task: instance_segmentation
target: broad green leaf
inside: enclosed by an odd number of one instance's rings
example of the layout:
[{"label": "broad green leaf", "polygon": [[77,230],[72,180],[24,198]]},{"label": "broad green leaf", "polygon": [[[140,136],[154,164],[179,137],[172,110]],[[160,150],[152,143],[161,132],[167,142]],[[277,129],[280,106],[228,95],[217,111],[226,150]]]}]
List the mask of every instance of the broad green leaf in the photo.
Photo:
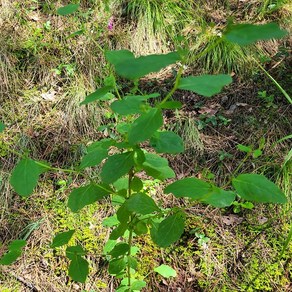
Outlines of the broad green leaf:
[{"label": "broad green leaf", "polygon": [[117,216],[118,220],[122,223],[126,223],[128,222],[131,215],[125,203],[118,209],[117,214]]},{"label": "broad green leaf", "polygon": [[167,159],[161,157],[155,154],[151,153],[145,153],[145,160],[142,165],[142,167],[146,172],[146,174],[160,180],[162,180],[175,177],[175,174],[173,170],[168,166],[168,162]]},{"label": "broad green leaf", "polygon": [[12,250],[5,254],[0,258],[0,264],[3,265],[9,265],[16,261],[16,260],[21,256],[22,252],[21,250]]},{"label": "broad green leaf", "polygon": [[135,58],[134,54],[131,52],[127,50],[113,50],[109,51],[106,51],[105,54],[106,58],[108,62],[115,66],[119,63],[122,62],[126,63],[127,61]]},{"label": "broad green leaf", "polygon": [[254,149],[252,156],[253,154],[253,158],[257,158],[262,155],[262,150],[260,149],[256,149],[255,151]]},{"label": "broad green leaf", "polygon": [[121,259],[114,259],[109,262],[109,269],[108,267],[109,274],[113,275],[118,274],[122,271],[123,271],[126,266],[126,262],[124,258],[119,258]]},{"label": "broad green leaf", "polygon": [[138,192],[143,188],[143,184],[142,180],[137,177],[134,177],[131,182],[131,189],[136,192]]},{"label": "broad green leaf", "polygon": [[161,110],[156,108],[151,108],[147,113],[143,114],[134,121],[129,131],[128,136],[129,143],[134,144],[136,144],[144,141],[148,139],[153,135],[156,130],[160,128],[163,124],[163,119],[162,115]]},{"label": "broad green leaf", "polygon": [[4,131],[5,127],[4,123],[0,122],[0,133]]},{"label": "broad green leaf", "polygon": [[220,93],[224,86],[229,85],[232,81],[232,79],[230,75],[219,74],[217,75],[210,75],[192,76],[184,78],[181,79],[178,87],[179,89],[188,90],[207,97],[210,97],[218,93]]},{"label": "broad green leaf", "polygon": [[133,114],[142,113],[145,111],[145,105],[144,101],[151,98],[157,97],[160,95],[155,93],[154,94],[146,95],[145,96],[141,95],[131,96],[127,96],[122,100],[118,100],[113,102],[110,106],[113,111],[121,115],[129,115]]},{"label": "broad green leaf", "polygon": [[136,291],[140,291],[141,289],[146,287],[146,282],[141,280],[136,280],[138,281],[134,281],[131,285],[131,289],[135,291],[136,289]]},{"label": "broad green leaf", "polygon": [[63,16],[71,14],[77,11],[80,5],[78,4],[69,4],[67,5],[62,7],[57,10],[57,14]]},{"label": "broad green leaf", "polygon": [[244,199],[249,201],[253,201],[263,203],[286,203],[287,200],[283,192],[272,182],[262,175],[256,174],[241,174],[232,180],[233,185],[240,197]]},{"label": "broad green leaf", "polygon": [[147,195],[143,193],[136,193],[138,194],[133,194],[126,202],[125,204],[127,209],[132,212],[136,212],[136,213],[144,215],[160,211],[153,199]]},{"label": "broad green leaf", "polygon": [[81,187],[75,189],[70,193],[68,202],[68,206],[71,210],[72,212],[76,212],[83,208],[85,206],[93,203],[101,199],[105,196],[111,193],[111,191],[107,186],[99,185],[91,183],[91,184]]},{"label": "broad green leaf", "polygon": [[117,240],[118,238],[123,236],[128,227],[128,223],[122,223],[116,227],[111,233],[109,238],[112,240]]},{"label": "broad green leaf", "polygon": [[237,149],[243,152],[250,153],[252,152],[252,147],[240,144],[238,144],[237,147]]},{"label": "broad green leaf", "polygon": [[175,270],[169,266],[164,264],[163,264],[158,267],[154,268],[154,271],[158,273],[162,276],[166,278],[175,277],[177,276],[177,274]]},{"label": "broad green leaf", "polygon": [[85,105],[92,102],[103,99],[105,95],[109,93],[113,88],[109,86],[106,86],[99,89],[87,96],[86,96],[85,100],[80,103],[80,105]]},{"label": "broad green leaf", "polygon": [[161,132],[156,132],[152,138],[150,140],[150,145],[159,153],[164,153],[175,154],[180,153],[184,151],[184,147],[183,142],[180,136],[179,137],[176,133],[169,131],[165,131]]},{"label": "broad green leaf", "polygon": [[261,40],[278,39],[288,35],[287,31],[283,30],[275,23],[268,23],[260,25],[248,24],[242,24],[232,25],[228,27],[226,33],[224,34],[226,39],[231,42],[235,43],[242,46],[251,44]]},{"label": "broad green leaf", "polygon": [[128,51],[122,50],[123,51],[106,52],[106,56],[108,61],[114,65],[116,70],[117,74],[125,78],[132,80],[138,79],[152,72],[156,72],[167,66],[175,63],[180,60],[180,56],[175,52],[170,53],[162,55],[153,55],[143,56],[136,58],[133,57],[132,53]]},{"label": "broad green leaf", "polygon": [[76,230],[68,230],[70,231],[58,233],[54,238],[52,243],[51,246],[53,248],[61,246],[67,244],[69,242],[75,231]]},{"label": "broad green leaf", "polygon": [[134,228],[134,232],[138,235],[147,234],[148,232],[148,228],[146,223],[142,221],[138,221],[135,225]]},{"label": "broad green leaf", "polygon": [[161,247],[166,247],[170,245],[176,241],[180,238],[184,230],[184,227],[185,221],[181,213],[177,213],[177,214],[172,215],[163,220],[161,223],[159,223],[156,235],[154,238],[152,237],[153,241],[158,245]]},{"label": "broad green leaf", "polygon": [[102,226],[107,227],[112,227],[117,225],[121,222],[117,219],[117,216],[115,215],[111,216],[110,216],[106,218],[102,221]]},{"label": "broad green leaf", "polygon": [[158,104],[157,107],[164,109],[180,109],[182,107],[182,103],[178,101],[167,101],[161,104]]},{"label": "broad green leaf", "polygon": [[81,256],[79,257],[86,255],[86,254],[83,248],[79,245],[75,246],[70,246],[66,248],[66,255],[70,260],[74,260],[77,256]]},{"label": "broad green leaf", "polygon": [[0,264],[3,265],[9,265],[16,261],[21,255],[22,253],[22,248],[26,245],[26,241],[24,240],[15,240],[11,242],[8,247],[8,253],[4,254],[0,259]]},{"label": "broad green leaf", "polygon": [[117,258],[128,253],[130,248],[130,246],[126,243],[118,243],[109,253],[113,258]]},{"label": "broad green leaf", "polygon": [[8,249],[10,251],[21,250],[26,244],[27,243],[26,240],[14,240],[9,244]]},{"label": "broad green leaf", "polygon": [[82,159],[80,166],[81,169],[97,165],[104,159],[107,157],[108,151],[110,147],[116,144],[115,140],[111,139],[101,139],[103,140],[96,141],[91,144],[87,147],[87,153]]},{"label": "broad green leaf", "polygon": [[26,197],[30,195],[33,191],[37,184],[39,177],[39,175],[46,171],[47,169],[37,164],[37,162],[33,160],[28,158],[23,158],[25,159],[20,160],[13,170],[11,175],[10,182],[16,192],[20,195],[24,197]]},{"label": "broad green leaf", "polygon": [[114,248],[117,243],[117,242],[118,241],[109,239],[105,244],[103,248],[103,254],[107,254]]},{"label": "broad green leaf", "polygon": [[130,256],[129,256],[126,258],[128,263],[129,263],[131,268],[135,270],[137,270],[138,263],[136,259],[134,257]]},{"label": "broad green leaf", "polygon": [[175,196],[178,197],[188,197],[195,200],[199,200],[212,191],[212,185],[202,180],[195,178],[184,178],[186,179],[179,180],[173,183],[166,187],[164,191],[166,194],[171,193]]},{"label": "broad green leaf", "polygon": [[70,277],[75,281],[83,283],[85,282],[87,277],[89,273],[89,266],[87,261],[80,256],[76,256],[75,258],[71,260],[68,271]]},{"label": "broad green leaf", "polygon": [[134,152],[130,151],[131,152],[127,152],[120,154],[116,154],[109,157],[103,166],[101,172],[101,177],[102,181],[109,184],[114,182],[121,177],[129,172],[132,167],[134,166]]},{"label": "broad green leaf", "polygon": [[234,192],[230,191],[226,191],[221,189],[214,186],[212,187],[212,191],[205,195],[201,200],[201,201],[205,203],[213,206],[219,208],[223,208],[232,205],[232,204],[235,199],[236,195]]}]

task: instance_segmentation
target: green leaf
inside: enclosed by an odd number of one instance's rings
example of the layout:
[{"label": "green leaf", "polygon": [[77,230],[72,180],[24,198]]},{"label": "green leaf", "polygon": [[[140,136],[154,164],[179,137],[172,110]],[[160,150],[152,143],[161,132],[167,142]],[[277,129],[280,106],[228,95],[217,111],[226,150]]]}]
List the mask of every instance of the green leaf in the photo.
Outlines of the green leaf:
[{"label": "green leaf", "polygon": [[138,235],[147,234],[148,232],[148,228],[146,223],[142,221],[138,221],[135,225],[134,228],[134,232]]},{"label": "green leaf", "polygon": [[143,188],[143,184],[142,180],[137,177],[134,177],[131,182],[131,189],[136,192],[138,192]]},{"label": "green leaf", "polygon": [[135,270],[137,270],[138,263],[136,259],[134,257],[130,256],[128,256],[127,259],[128,263],[129,263],[131,268]]},{"label": "green leaf", "polygon": [[107,254],[113,249],[117,242],[118,241],[114,240],[109,239],[105,244],[103,248],[103,254]]},{"label": "green leaf", "polygon": [[133,290],[140,291],[142,288],[146,287],[146,282],[141,280],[136,280],[138,281],[134,281],[131,286],[132,291]]},{"label": "green leaf", "polygon": [[112,227],[117,225],[121,222],[117,219],[117,216],[115,215],[111,216],[110,216],[106,218],[102,221],[102,226],[107,227]]},{"label": "green leaf", "polygon": [[72,280],[83,283],[85,282],[87,277],[89,273],[89,266],[87,261],[80,256],[76,256],[75,258],[71,260],[68,271],[69,275],[72,279]]},{"label": "green leaf", "polygon": [[67,244],[69,242],[75,231],[76,230],[68,230],[70,231],[58,233],[54,238],[52,243],[51,246],[53,248],[61,246]]},{"label": "green leaf", "polygon": [[119,225],[111,232],[110,237],[111,240],[117,240],[118,238],[123,236],[128,227],[128,223],[122,223]]},{"label": "green leaf", "polygon": [[57,10],[57,14],[63,16],[71,14],[78,10],[78,9],[80,5],[78,4],[69,4],[67,5],[62,7]]},{"label": "green leaf", "polygon": [[128,210],[132,212],[136,212],[136,213],[144,215],[160,211],[153,199],[147,195],[143,193],[136,193],[138,194],[133,194],[126,202],[125,204]]},{"label": "green leaf", "polygon": [[213,185],[212,191],[205,195],[201,200],[203,202],[210,205],[219,208],[223,208],[232,205],[232,204],[235,199],[236,195],[234,192],[230,191],[226,191],[221,189],[214,186]]},{"label": "green leaf", "polygon": [[97,165],[104,159],[108,156],[108,153],[109,147],[115,145],[115,140],[111,139],[102,139],[102,140],[94,142],[87,147],[87,153],[83,158],[80,165],[80,169],[84,169],[84,168],[93,166]]},{"label": "green leaf", "polygon": [[157,105],[158,108],[167,109],[180,109],[182,107],[182,103],[178,101],[167,101],[165,102]]},{"label": "green leaf", "polygon": [[8,249],[10,251],[21,250],[26,244],[27,243],[26,240],[14,240],[9,244]]},{"label": "green leaf", "polygon": [[252,152],[252,147],[240,144],[238,144],[237,147],[237,149],[243,152],[250,153]]},{"label": "green leaf", "polygon": [[232,180],[233,185],[240,197],[246,200],[250,201],[254,201],[262,203],[286,203],[287,200],[283,192],[272,182],[262,175],[256,174],[242,174]]},{"label": "green leaf", "polygon": [[268,23],[261,25],[245,24],[241,24],[233,25],[229,26],[225,34],[225,38],[229,41],[237,44],[242,46],[251,44],[261,40],[278,39],[288,35],[287,31],[283,30],[275,23]]},{"label": "green leaf", "polygon": [[14,240],[9,244],[8,249],[9,251],[0,258],[0,264],[3,265],[9,265],[16,261],[21,255],[22,253],[22,248],[26,245],[26,241],[24,240]]},{"label": "green leaf", "polygon": [[152,153],[145,153],[145,160],[143,164],[142,163],[142,167],[146,172],[146,174],[160,180],[162,180],[175,177],[175,173],[174,172],[168,165],[168,160],[157,155]]},{"label": "green leaf", "polygon": [[163,264],[158,267],[154,268],[154,271],[158,273],[162,276],[166,278],[175,277],[177,276],[177,274],[175,270],[169,266],[164,264]]},{"label": "green leaf", "polygon": [[122,223],[126,223],[128,222],[131,215],[126,205],[127,204],[123,204],[118,210],[117,212],[117,216],[118,220]]},{"label": "green leaf", "polygon": [[253,158],[257,158],[262,155],[262,150],[261,149],[257,149],[253,151]]},{"label": "green leaf", "polygon": [[136,144],[144,141],[148,139],[153,135],[156,130],[160,128],[163,124],[163,119],[162,115],[161,110],[156,108],[151,108],[147,113],[143,114],[133,122],[132,126],[129,131],[128,136],[129,143],[134,144]]},{"label": "green leaf", "polygon": [[195,200],[199,200],[209,193],[212,192],[212,185],[199,179],[195,178],[184,178],[186,179],[179,180],[173,183],[166,187],[164,191],[166,194],[171,193],[176,197],[188,197]]},{"label": "green leaf", "polygon": [[169,216],[160,223],[159,223],[157,231],[154,237],[151,235],[152,238],[155,243],[161,247],[166,247],[170,245],[176,241],[180,238],[184,230],[184,227],[185,221],[181,213],[179,213]]},{"label": "green leaf", "polygon": [[126,266],[126,262],[124,258],[119,258],[121,259],[114,259],[109,262],[109,269],[108,267],[109,274],[114,275],[118,274],[122,271],[123,271]]},{"label": "green leaf", "polygon": [[134,59],[135,57],[133,53],[127,50],[112,50],[110,51],[106,51],[105,54],[107,61],[113,65],[116,66],[118,63],[123,62],[125,63],[126,62],[129,60]]},{"label": "green leaf", "polygon": [[85,250],[84,252],[83,248],[79,245],[75,246],[70,246],[66,248],[66,255],[70,260],[74,260],[77,256],[82,256],[86,255]]},{"label": "green leaf", "polygon": [[72,212],[76,212],[83,208],[85,206],[93,203],[111,193],[111,191],[108,186],[99,185],[91,183],[91,184],[81,187],[75,189],[70,193],[68,202],[68,206],[71,210]]},{"label": "green leaf", "polygon": [[126,243],[118,243],[109,253],[113,258],[117,258],[121,256],[122,255],[124,255],[129,252],[130,246]]},{"label": "green leaf", "polygon": [[21,250],[12,250],[14,251],[10,251],[1,257],[0,262],[1,265],[9,265],[16,261],[16,260],[21,256],[22,252]]},{"label": "green leaf", "polygon": [[232,82],[232,77],[231,79],[230,75],[219,74],[217,75],[203,75],[194,77],[194,76],[187,77],[180,80],[178,88],[181,89],[188,90],[207,97],[210,97],[216,94],[221,92],[222,88]]},{"label": "green leaf", "polygon": [[175,63],[180,60],[180,56],[175,52],[170,53],[162,55],[153,55],[143,56],[136,58],[134,58],[132,53],[128,51],[124,50],[120,51],[106,52],[106,56],[108,61],[114,65],[116,70],[117,74],[125,78],[132,80],[138,79],[152,72],[156,72],[167,66]]},{"label": "green leaf", "polygon": [[184,151],[184,147],[183,142],[180,136],[179,137],[176,133],[169,131],[165,131],[161,132],[156,132],[154,136],[150,139],[150,145],[159,153],[164,153],[175,154],[180,153]]},{"label": "green leaf", "polygon": [[4,123],[0,122],[0,133],[4,131],[5,127]]},{"label": "green leaf", "polygon": [[134,165],[134,153],[135,152],[131,151],[130,152],[126,152],[121,154],[116,154],[109,157],[103,166],[101,172],[101,177],[102,181],[109,184],[114,182],[121,177],[129,172],[130,170]]},{"label": "green leaf", "polygon": [[99,100],[102,100],[106,94],[108,94],[113,88],[110,86],[106,86],[97,90],[86,97],[84,101],[81,102],[80,105],[85,105],[92,102]]},{"label": "green leaf", "polygon": [[37,184],[39,177],[39,175],[46,171],[47,169],[37,164],[37,162],[33,160],[28,158],[23,158],[25,159],[20,160],[13,170],[11,175],[10,182],[16,192],[20,195],[24,197],[26,197],[30,195],[33,191]]}]

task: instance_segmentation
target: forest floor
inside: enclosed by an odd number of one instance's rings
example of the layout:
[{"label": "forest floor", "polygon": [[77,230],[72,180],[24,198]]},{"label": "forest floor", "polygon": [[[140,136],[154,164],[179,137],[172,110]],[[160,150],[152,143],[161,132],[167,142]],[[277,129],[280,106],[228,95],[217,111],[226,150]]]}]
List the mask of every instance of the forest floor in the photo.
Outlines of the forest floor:
[{"label": "forest floor", "polygon": [[[109,236],[109,231],[101,222],[113,213],[113,208],[107,199],[85,208],[78,213],[71,213],[66,204],[70,191],[84,182],[80,178],[60,172],[44,174],[33,196],[24,199],[15,194],[9,184],[10,173],[18,159],[14,152],[29,153],[33,158],[47,161],[55,167],[69,167],[78,165],[88,143],[109,135],[106,126],[111,120],[110,109],[97,104],[86,107],[78,106],[84,97],[102,84],[104,79],[111,71],[103,56],[103,49],[131,49],[137,54],[146,54],[168,50],[162,37],[155,40],[155,46],[150,46],[154,39],[143,40],[143,32],[138,31],[139,20],[130,28],[122,12],[119,19],[102,1],[82,1],[82,14],[64,19],[55,13],[56,7],[61,6],[61,1],[1,1],[0,6],[1,47],[0,52],[0,119],[7,127],[0,135],[0,255],[6,252],[8,243],[14,239],[28,239],[28,244],[19,260],[11,266],[0,266],[0,291],[114,291],[118,281],[107,274],[108,263],[102,249]],[[193,176],[223,185],[231,174],[239,167],[239,173],[253,172],[265,175],[279,186],[287,196],[289,202],[284,205],[272,205],[256,204],[250,209],[236,206],[220,209],[163,195],[158,181],[147,181],[147,187],[154,198],[166,207],[183,206],[187,211],[187,226],[181,239],[169,248],[161,249],[151,242],[149,235],[142,236],[136,244],[139,248],[139,274],[145,275],[148,285],[146,291],[292,291],[292,241],[285,246],[292,225],[291,210],[291,182],[292,160],[287,158],[291,145],[291,139],[281,139],[292,134],[292,107],[270,79],[252,63],[243,57],[246,51],[237,51],[233,48],[228,59],[221,59],[221,51],[215,51],[195,65],[189,64],[187,71],[197,74],[206,71],[229,73],[233,75],[233,84],[211,99],[187,92],[177,91],[173,98],[183,102],[183,108],[173,113],[165,112],[164,127],[180,134],[185,142],[185,153],[168,158],[178,178]],[[90,276],[85,284],[74,283],[68,276],[65,249],[55,250],[49,247],[55,233],[70,229],[77,229],[76,240],[87,251],[90,264]],[[269,59],[265,64],[265,68],[291,96],[291,39],[280,42],[269,42],[267,47],[260,43],[257,54],[265,49]],[[146,77],[140,87],[143,92],[160,92],[163,96],[169,89],[174,75],[168,71]],[[204,10],[209,11],[205,18],[220,27],[228,15],[224,7],[214,7],[221,1],[216,1]],[[251,158],[241,164],[245,154],[238,150],[237,144],[249,145],[262,148],[263,154],[255,159]],[[165,279],[153,272],[153,268],[164,263],[170,265],[177,271],[177,278]],[[267,15],[257,14],[261,21],[280,20],[288,27],[286,19],[290,14],[283,8]],[[245,20],[250,11],[246,6],[234,8],[234,14]],[[107,27],[108,21],[113,14],[116,22],[114,29],[109,31]],[[126,92],[129,84],[121,79],[121,89]],[[105,125],[103,132],[97,129]],[[186,29],[187,35],[194,33]],[[204,68],[204,62],[210,62]]]}]

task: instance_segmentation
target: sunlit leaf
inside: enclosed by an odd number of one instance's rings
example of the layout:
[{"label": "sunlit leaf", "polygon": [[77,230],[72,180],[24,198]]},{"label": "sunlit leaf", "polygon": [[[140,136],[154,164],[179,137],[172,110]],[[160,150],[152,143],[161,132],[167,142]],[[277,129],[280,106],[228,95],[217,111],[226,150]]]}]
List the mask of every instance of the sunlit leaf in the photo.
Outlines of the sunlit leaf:
[{"label": "sunlit leaf", "polygon": [[230,191],[226,191],[221,189],[214,186],[212,186],[212,190],[201,199],[201,201],[205,203],[218,208],[223,208],[232,205],[232,204],[235,199],[236,195],[234,192]]},{"label": "sunlit leaf", "polygon": [[186,179],[179,180],[173,183],[166,187],[164,191],[166,194],[171,193],[175,196],[178,197],[188,197],[195,200],[199,200],[212,191],[212,185],[202,180],[195,178],[184,178]]},{"label": "sunlit leaf", "polygon": [[111,193],[111,191],[108,186],[99,185],[91,183],[91,184],[77,188],[72,191],[69,196],[68,205],[72,212],[76,212],[83,208],[85,206],[93,203]]},{"label": "sunlit leaf", "polygon": [[120,51],[106,52],[106,57],[108,61],[114,65],[116,70],[117,74],[125,78],[132,80],[138,79],[152,72],[156,72],[169,65],[176,63],[180,59],[180,55],[175,52],[170,53],[161,55],[153,55],[143,56],[136,58],[134,58],[131,52],[124,50]]},{"label": "sunlit leaf", "polygon": [[177,274],[175,270],[169,266],[164,264],[163,264],[158,267],[154,268],[154,271],[158,273],[162,276],[166,278],[175,277],[177,276]]},{"label": "sunlit leaf", "polygon": [[86,96],[85,100],[80,103],[80,105],[85,105],[92,102],[99,100],[102,100],[106,94],[108,94],[113,88],[110,86],[105,86]]},{"label": "sunlit leaf", "polygon": [[167,159],[163,158],[156,154],[152,153],[145,153],[145,160],[142,165],[142,167],[146,172],[146,174],[160,180],[162,180],[175,177],[175,174],[173,170],[169,167]]},{"label": "sunlit leaf", "polygon": [[134,194],[125,202],[126,206],[129,211],[138,213],[143,215],[148,214],[155,212],[160,211],[153,199],[147,195],[143,193],[136,193],[138,194]]},{"label": "sunlit leaf", "polygon": [[78,4],[69,4],[67,5],[62,7],[57,10],[57,14],[63,16],[71,14],[77,11],[80,5]]},{"label": "sunlit leaf", "polygon": [[67,244],[69,242],[75,231],[76,230],[68,230],[70,231],[58,233],[54,238],[52,243],[51,246],[53,248],[61,246]]},{"label": "sunlit leaf", "polygon": [[262,175],[256,174],[241,174],[232,180],[233,185],[240,197],[248,201],[252,201],[264,203],[286,203],[287,199],[284,193],[272,182]]},{"label": "sunlit leaf", "polygon": [[162,110],[155,108],[150,109],[147,113],[143,114],[133,122],[132,126],[129,131],[128,136],[129,143],[134,144],[136,144],[144,141],[148,139],[153,135],[156,130],[160,128],[163,124],[163,119],[161,111]]},{"label": "sunlit leaf", "polygon": [[128,173],[130,170],[134,165],[134,152],[130,151],[132,152],[127,152],[120,154],[116,154],[109,157],[103,166],[101,172],[101,177],[102,181],[109,184],[114,182],[122,176]]},{"label": "sunlit leaf", "polygon": [[251,44],[261,40],[278,39],[288,35],[287,31],[283,30],[275,23],[268,23],[266,24],[257,25],[251,24],[240,24],[232,25],[228,26],[227,30],[224,35],[227,40],[242,46]]},{"label": "sunlit leaf", "polygon": [[207,97],[210,97],[218,93],[220,93],[224,86],[229,85],[232,81],[232,79],[230,75],[219,74],[217,75],[210,75],[192,76],[184,78],[180,80],[178,88],[181,89],[188,90]]},{"label": "sunlit leaf", "polygon": [[33,191],[37,184],[39,177],[39,175],[46,171],[48,169],[41,166],[35,161],[31,159],[27,158],[23,158],[25,159],[20,160],[13,170],[11,175],[10,182],[16,192],[20,195],[24,197],[26,197],[30,195]]},{"label": "sunlit leaf", "polygon": [[16,261],[21,255],[22,253],[22,248],[26,245],[26,241],[24,240],[15,240],[11,242],[8,247],[8,252],[1,257],[0,260],[0,264],[3,265],[9,265]]},{"label": "sunlit leaf", "polygon": [[156,132],[152,138],[150,140],[150,145],[159,153],[164,153],[175,154],[180,153],[184,151],[184,147],[183,142],[180,136],[179,137],[176,133],[169,131],[165,131],[161,132]]},{"label": "sunlit leaf", "polygon": [[169,216],[160,223],[159,223],[157,231],[154,237],[151,235],[154,242],[161,247],[166,247],[170,245],[176,241],[180,238],[184,230],[185,220],[182,215],[181,213],[178,213],[173,215]]}]

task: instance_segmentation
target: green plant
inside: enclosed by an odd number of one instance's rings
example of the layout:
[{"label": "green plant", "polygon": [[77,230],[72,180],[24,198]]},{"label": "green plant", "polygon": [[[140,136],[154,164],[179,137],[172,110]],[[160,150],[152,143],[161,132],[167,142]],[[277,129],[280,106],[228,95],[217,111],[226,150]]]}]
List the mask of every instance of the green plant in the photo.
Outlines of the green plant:
[{"label": "green plant", "polygon": [[[174,132],[161,130],[163,123],[163,110],[179,108],[181,104],[171,99],[175,90],[188,90],[206,97],[211,97],[221,91],[223,87],[231,83],[233,79],[228,75],[207,75],[182,77],[187,53],[181,49],[176,52],[160,55],[149,55],[136,58],[132,52],[125,50],[105,52],[107,61],[112,65],[117,75],[133,82],[133,87],[127,95],[120,92],[114,78],[112,82],[90,94],[81,102],[83,106],[96,101],[103,102],[112,101],[110,105],[112,112],[111,137],[96,141],[87,147],[87,152],[76,169],[61,169],[53,167],[44,162],[31,159],[26,155],[22,156],[12,172],[10,182],[16,192],[23,197],[28,197],[34,190],[37,185],[40,175],[48,171],[62,171],[81,176],[86,180],[85,184],[72,190],[68,199],[68,206],[72,212],[77,212],[84,207],[108,196],[117,213],[105,219],[103,224],[112,229],[109,240],[105,245],[104,252],[109,262],[109,273],[122,281],[116,291],[139,291],[147,285],[142,275],[137,275],[137,249],[134,244],[135,237],[149,233],[154,243],[161,247],[167,247],[177,241],[184,232],[186,213],[182,207],[164,208],[150,196],[145,189],[145,183],[141,178],[141,173],[160,181],[175,178],[175,173],[169,166],[167,160],[161,154],[175,154],[184,152],[183,140]],[[227,184],[221,188],[212,183],[192,177],[185,178],[169,183],[164,189],[164,194],[172,194],[178,198],[185,198],[221,208],[232,205],[236,197],[249,201],[264,203],[286,203],[286,197],[277,186],[262,175],[254,174],[240,174],[234,173]],[[181,62],[172,88],[160,101],[156,101],[158,93],[137,95],[139,79],[152,72],[156,72],[177,62]],[[223,38],[235,43],[246,44],[262,39],[267,39],[270,34],[274,37],[281,37],[286,34],[276,26],[268,24],[263,26],[241,25],[229,26]],[[69,245],[66,249],[66,256],[70,260],[69,274],[74,281],[84,282],[89,272],[89,264],[85,258],[86,252],[81,245]],[[9,264],[17,259],[26,241],[15,241],[9,247],[9,251],[1,260],[1,264]],[[75,233],[74,229],[58,233],[54,238],[51,247],[56,248],[68,244]],[[163,265],[154,269],[164,277],[173,277],[177,274],[168,266]],[[84,169],[101,165],[99,176],[88,174]],[[65,15],[74,12],[78,7],[66,6],[60,14]],[[207,241],[207,237],[201,233],[196,234],[202,244]],[[256,152],[248,150],[248,154]]]}]

